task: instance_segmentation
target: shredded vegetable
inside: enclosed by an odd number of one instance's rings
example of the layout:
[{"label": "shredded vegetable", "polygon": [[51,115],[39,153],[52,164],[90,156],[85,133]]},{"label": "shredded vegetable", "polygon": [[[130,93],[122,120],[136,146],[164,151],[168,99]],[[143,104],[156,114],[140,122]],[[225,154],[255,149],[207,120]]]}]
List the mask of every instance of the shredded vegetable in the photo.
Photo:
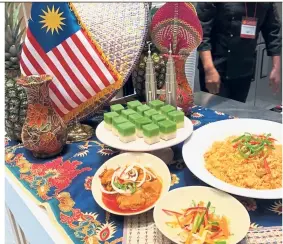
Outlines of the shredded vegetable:
[{"label": "shredded vegetable", "polygon": [[215,208],[211,206],[211,202],[208,202],[205,207],[204,203],[200,201],[197,205],[194,200],[190,208],[184,209],[180,211],[175,211],[164,209],[162,211],[173,219],[165,224],[172,228],[181,228],[182,230],[178,235],[182,243],[189,244],[227,244],[228,239],[231,234],[229,228],[229,223],[228,219],[224,216],[219,216],[214,213]]},{"label": "shredded vegetable", "polygon": [[271,174],[271,171],[266,159],[268,150],[272,150],[275,149],[274,145],[275,139],[270,137],[272,135],[270,134],[259,135],[255,135],[248,133],[244,133],[244,134],[237,138],[232,141],[232,143],[236,143],[232,146],[238,149],[239,153],[242,157],[246,159],[257,156],[261,153],[261,155],[263,158],[263,166],[268,174]]},{"label": "shredded vegetable", "polygon": [[137,188],[142,186],[145,182],[153,180],[157,178],[157,176],[152,172],[138,163],[133,163],[129,165],[124,167],[118,167],[114,172],[111,178],[111,188],[114,190],[110,191],[106,190],[104,186],[101,184],[100,188],[103,193],[110,194],[117,194],[117,193],[125,195],[129,195],[134,194],[137,190]]},{"label": "shredded vegetable", "polygon": [[270,137],[272,135],[270,134],[259,135],[255,135],[248,133],[244,133],[244,134],[237,138],[232,141],[232,143],[236,143],[232,147],[237,148],[241,156],[244,158],[254,157],[260,153],[265,151],[264,149],[268,150],[269,149],[274,149],[274,143],[275,139]]}]

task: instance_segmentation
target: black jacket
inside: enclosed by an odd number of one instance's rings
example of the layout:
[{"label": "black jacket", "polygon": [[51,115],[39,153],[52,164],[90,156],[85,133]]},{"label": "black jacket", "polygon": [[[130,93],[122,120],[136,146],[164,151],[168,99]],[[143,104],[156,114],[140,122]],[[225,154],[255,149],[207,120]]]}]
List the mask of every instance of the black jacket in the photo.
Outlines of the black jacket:
[{"label": "black jacket", "polygon": [[[257,26],[255,39],[245,39],[240,37],[242,18],[246,16],[245,2],[231,3],[225,3],[221,2],[215,3],[202,2],[197,4],[197,12],[203,28],[203,41],[198,49],[200,51],[211,50],[214,64],[220,75],[226,79],[234,79],[244,77],[252,77],[254,72],[255,62],[255,51],[257,43],[257,38],[260,32],[261,32],[266,44],[267,54],[271,56],[281,55],[281,23],[274,3],[270,3],[258,2],[256,10]],[[255,12],[255,2],[247,2],[248,17],[253,17]],[[202,70],[201,60],[199,64],[199,69]]]}]

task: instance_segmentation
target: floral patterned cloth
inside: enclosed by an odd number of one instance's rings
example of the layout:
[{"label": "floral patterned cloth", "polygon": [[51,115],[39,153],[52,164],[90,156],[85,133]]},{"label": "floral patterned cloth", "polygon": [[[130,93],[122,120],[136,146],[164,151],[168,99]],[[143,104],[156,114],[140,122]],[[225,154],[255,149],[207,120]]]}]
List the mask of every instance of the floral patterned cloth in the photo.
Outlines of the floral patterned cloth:
[{"label": "floral patterned cloth", "polygon": [[[15,181],[27,191],[38,204],[45,206],[55,224],[59,228],[64,230],[66,241],[71,243],[100,244],[104,243],[109,244],[122,243],[124,221],[123,217],[111,215],[99,207],[94,200],[91,191],[91,184],[92,178],[96,171],[105,161],[119,153],[120,152],[99,142],[95,136],[91,140],[84,142],[67,144],[62,154],[55,158],[46,160],[40,160],[33,157],[31,153],[20,144],[5,137],[5,164],[8,172]],[[261,226],[278,226],[282,225],[282,200],[270,200],[266,201],[243,198],[239,198],[249,212],[252,223],[251,228],[257,228]],[[206,185],[193,175],[184,164],[181,153],[182,143],[172,148],[176,154],[174,159],[169,166],[172,178],[171,189],[188,185]],[[209,123],[221,120],[234,118],[234,117],[215,111],[197,106],[194,106],[191,118],[195,129]],[[103,117],[101,113],[88,122],[95,126]]]}]

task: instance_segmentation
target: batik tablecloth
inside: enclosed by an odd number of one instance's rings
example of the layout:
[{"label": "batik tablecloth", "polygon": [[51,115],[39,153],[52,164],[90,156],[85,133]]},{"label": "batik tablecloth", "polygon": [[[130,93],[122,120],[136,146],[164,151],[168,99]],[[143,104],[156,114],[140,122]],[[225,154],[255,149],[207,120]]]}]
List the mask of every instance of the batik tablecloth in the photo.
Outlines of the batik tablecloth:
[{"label": "batik tablecloth", "polygon": [[[153,243],[160,244],[169,243],[156,228],[152,220],[152,210],[145,214],[125,219],[108,213],[99,207],[94,200],[91,191],[91,184],[92,178],[96,171],[105,161],[119,153],[120,152],[99,142],[95,136],[92,139],[84,142],[68,144],[60,156],[52,159],[40,160],[35,158],[20,144],[5,138],[6,149],[5,154],[5,165],[10,178],[16,182],[26,193],[40,205],[44,206],[54,224],[66,239],[66,243],[81,243],[96,244],[100,243],[111,244],[119,243],[136,244],[149,244]],[[260,200],[238,197],[249,212],[251,219],[251,230],[256,230],[249,233],[248,243],[277,243],[282,238],[281,229],[276,228],[264,230],[259,227],[282,226],[282,200]],[[172,148],[175,153],[175,158],[168,166],[171,173],[171,189],[184,186],[197,185],[206,185],[194,176],[184,164],[181,153],[182,143]],[[194,106],[191,118],[195,129],[212,122],[234,118],[226,114],[197,106]],[[88,123],[95,125],[102,120],[102,113]]]}]

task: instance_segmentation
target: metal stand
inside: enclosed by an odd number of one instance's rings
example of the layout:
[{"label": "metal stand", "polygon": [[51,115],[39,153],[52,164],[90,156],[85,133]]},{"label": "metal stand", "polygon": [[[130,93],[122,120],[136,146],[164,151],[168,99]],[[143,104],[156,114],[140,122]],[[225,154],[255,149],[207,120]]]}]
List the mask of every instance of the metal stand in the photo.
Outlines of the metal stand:
[{"label": "metal stand", "polygon": [[74,142],[85,141],[89,139],[93,136],[94,132],[93,128],[91,126],[79,123],[80,122],[76,122],[76,123],[69,126],[67,130],[68,134],[67,141],[70,142]]}]

